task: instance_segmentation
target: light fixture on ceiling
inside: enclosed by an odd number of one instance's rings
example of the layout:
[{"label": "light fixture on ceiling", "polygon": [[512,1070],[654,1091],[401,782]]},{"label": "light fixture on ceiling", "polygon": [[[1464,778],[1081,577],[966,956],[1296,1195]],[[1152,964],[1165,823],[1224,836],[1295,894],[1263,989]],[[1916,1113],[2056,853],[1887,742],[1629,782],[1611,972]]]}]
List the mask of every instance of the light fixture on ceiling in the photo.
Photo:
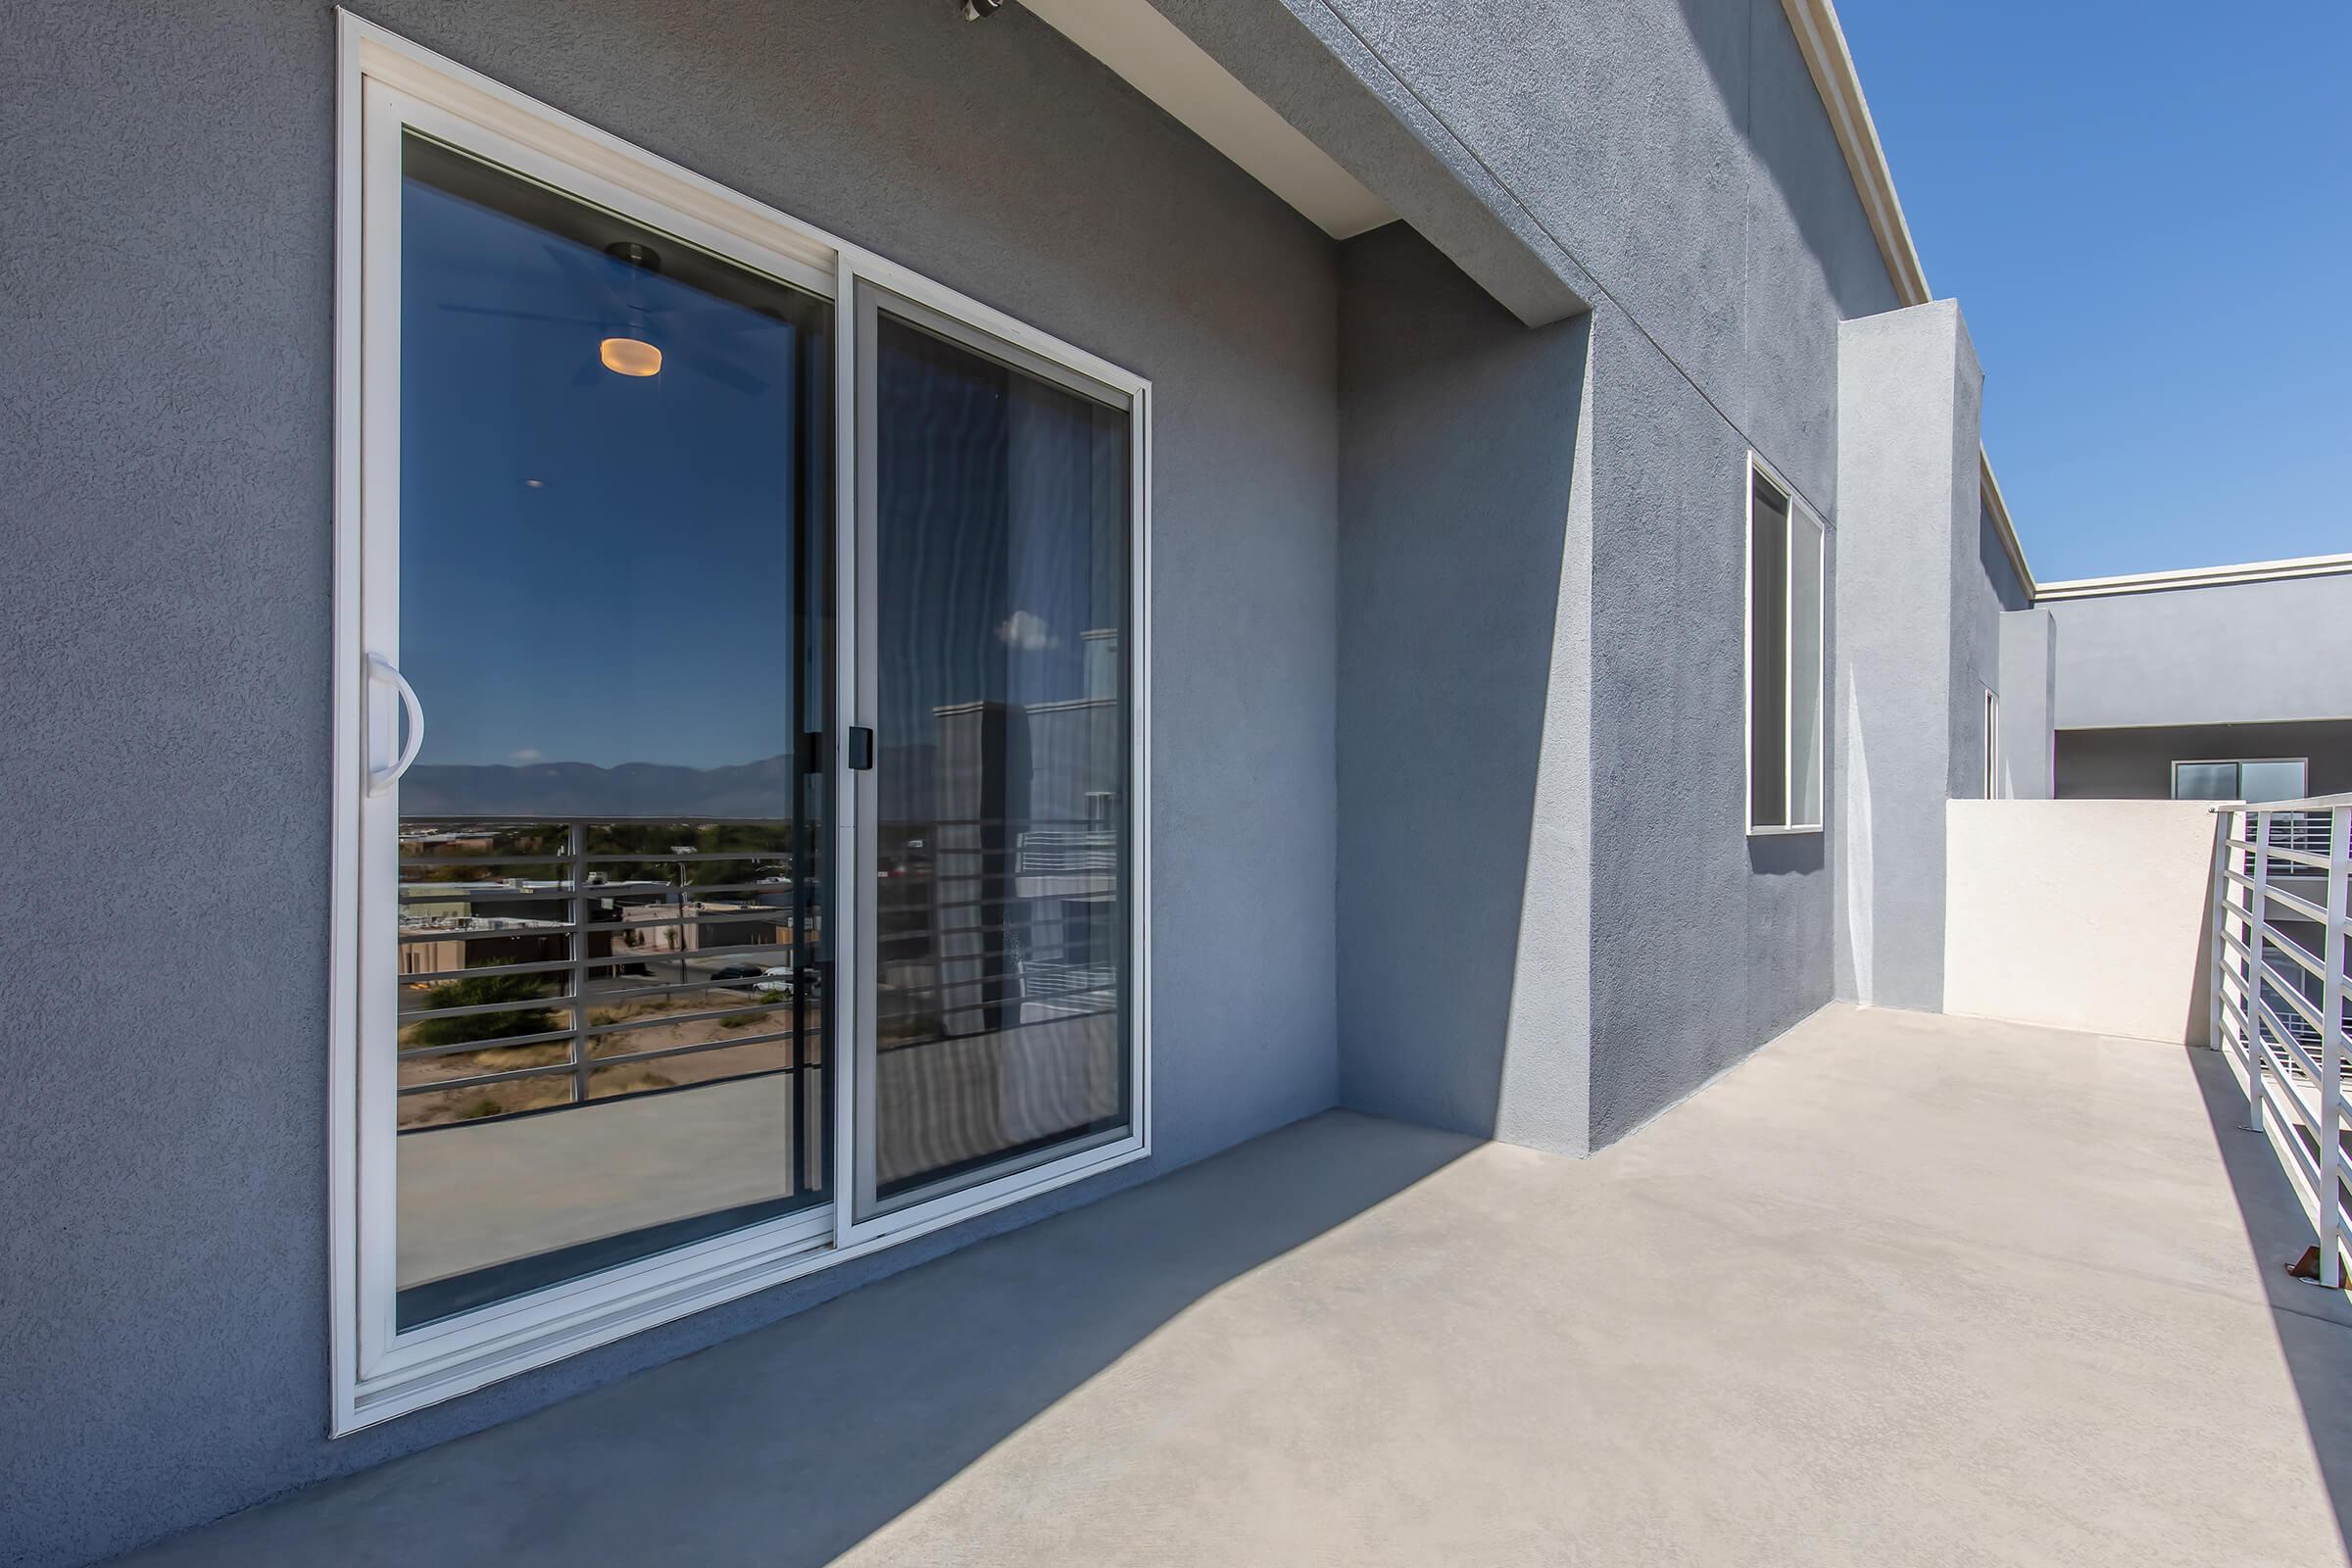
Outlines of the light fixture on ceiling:
[{"label": "light fixture on ceiling", "polygon": [[[623,376],[650,377],[660,374],[662,363],[662,350],[642,336],[642,315],[631,287],[627,312],[632,332],[606,337],[599,343],[599,358],[606,368]],[[617,241],[604,247],[607,254],[644,272],[659,275],[662,258],[652,248],[633,241]]]},{"label": "light fixture on ceiling", "polygon": [[[570,288],[598,298],[593,316],[559,315],[461,302],[443,302],[442,310],[594,330],[597,354],[579,361],[570,384],[581,389],[600,383],[604,372],[638,380],[659,377],[671,366],[665,343],[685,349],[683,368],[742,394],[756,396],[766,390],[767,381],[717,350],[725,338],[745,330],[742,313],[717,302],[694,306],[687,290],[674,290],[666,303],[649,303],[644,278],[662,274],[662,257],[651,247],[632,241],[617,241],[603,247],[607,256],[621,265],[617,274],[580,260],[570,246],[551,237],[544,247]],[[752,307],[760,323],[785,324],[785,317],[772,308]]]},{"label": "light fixture on ceiling", "polygon": [[659,374],[662,364],[662,353],[658,346],[639,338],[624,336],[604,337],[599,346],[600,360],[607,369],[625,376],[650,377]]},{"label": "light fixture on ceiling", "polygon": [[975,22],[992,16],[1002,9],[1006,0],[964,0],[962,15],[967,22]]}]

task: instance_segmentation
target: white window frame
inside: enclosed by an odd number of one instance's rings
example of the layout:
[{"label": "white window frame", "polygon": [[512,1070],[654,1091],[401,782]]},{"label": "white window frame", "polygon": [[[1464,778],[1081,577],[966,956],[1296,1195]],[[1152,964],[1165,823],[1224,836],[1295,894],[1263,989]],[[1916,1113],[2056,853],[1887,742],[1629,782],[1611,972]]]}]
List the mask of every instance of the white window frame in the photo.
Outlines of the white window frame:
[{"label": "white window frame", "polygon": [[2169,779],[2170,799],[2181,800],[2178,793],[2178,773],[2182,766],[2200,766],[2230,765],[2239,769],[2239,780],[2242,786],[2242,768],[2247,765],[2270,765],[2293,763],[2303,768],[2303,790],[2309,791],[2309,757],[2240,757],[2234,758],[2186,759],[2170,762]]},{"label": "white window frame", "polygon": [[1986,686],[1984,711],[1984,798],[1990,800],[2003,798],[2001,767],[2002,761],[1999,723],[1999,699],[1996,691]]},{"label": "white window frame", "polygon": [[[342,1436],[639,1331],[1147,1157],[1151,1153],[1150,833],[1151,382],[1136,374],[884,259],[735,193],[347,13],[338,12],[334,778],[329,1070],[330,1436]],[[1129,899],[1128,1004],[1132,1113],[1126,1134],[854,1227],[845,1208],[852,1183],[834,1173],[835,1205],[792,1214],[403,1332],[395,1326],[397,1195],[393,964],[361,961],[390,941],[390,901],[363,896],[397,880],[396,799],[366,797],[366,775],[392,752],[396,720],[387,693],[368,689],[368,653],[397,661],[397,517],[400,133],[408,125],[836,301],[837,477],[834,556],[840,604],[857,606],[856,331],[846,303],[875,285],[1125,397],[1131,410]],[[836,757],[833,864],[856,867],[860,775]],[[851,1043],[872,1028],[859,1002],[870,971],[852,960],[832,1002],[834,1040]],[[839,724],[872,726],[875,715],[860,702],[854,636],[838,647]],[[835,892],[834,915],[843,933],[858,934],[861,890],[855,870]],[[852,1125],[855,1072],[834,1086],[838,1126]]]},{"label": "white window frame", "polygon": [[1784,800],[1793,811],[1798,758],[1787,740],[1793,728],[1793,701],[1797,683],[1793,668],[1795,573],[1790,569],[1797,545],[1796,523],[1800,517],[1812,527],[1817,564],[1816,626],[1820,650],[1812,760],[1820,785],[1821,816],[1825,816],[1828,789],[1826,738],[1830,715],[1827,699],[1828,632],[1827,524],[1785,477],[1757,453],[1749,449],[1742,469],[1742,636],[1740,660],[1742,723],[1742,825],[1749,838],[1823,833],[1823,821],[1755,824],[1754,725],[1754,485],[1760,475],[1787,500],[1791,525],[1786,538],[1789,556],[1784,563],[1782,731],[1783,735]]}]

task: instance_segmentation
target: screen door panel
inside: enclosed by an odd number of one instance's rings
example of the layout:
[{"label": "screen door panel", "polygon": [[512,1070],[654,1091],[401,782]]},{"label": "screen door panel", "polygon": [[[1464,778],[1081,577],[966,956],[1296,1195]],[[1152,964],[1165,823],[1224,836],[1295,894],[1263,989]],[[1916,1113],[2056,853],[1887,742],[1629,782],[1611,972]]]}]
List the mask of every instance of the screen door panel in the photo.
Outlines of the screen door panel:
[{"label": "screen door panel", "polygon": [[862,307],[862,401],[870,420],[861,479],[870,622],[864,664],[878,740],[871,799],[871,1019],[861,1054],[858,1218],[906,1207],[1122,1136],[1134,1124],[1129,1033],[1129,637],[1132,416],[1124,398],[887,295]]}]

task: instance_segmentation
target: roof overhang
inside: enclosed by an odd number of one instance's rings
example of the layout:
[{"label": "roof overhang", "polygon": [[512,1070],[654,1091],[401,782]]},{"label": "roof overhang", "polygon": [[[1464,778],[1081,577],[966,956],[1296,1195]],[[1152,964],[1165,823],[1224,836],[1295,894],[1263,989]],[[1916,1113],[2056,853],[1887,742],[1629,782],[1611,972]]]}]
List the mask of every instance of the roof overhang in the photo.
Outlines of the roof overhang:
[{"label": "roof overhang", "polygon": [[[1260,7],[1254,20],[1238,8],[1174,0],[1022,0],[1026,9],[1088,52],[1337,240],[1402,217],[1428,237],[1525,322],[1534,326],[1580,312],[1593,292],[1591,279],[1475,157],[1326,8]],[[1782,0],[1896,293],[1906,307],[1933,298],[1833,0]],[[2029,599],[2036,586],[1991,466],[1981,454],[1981,485],[1986,509]],[[1322,48],[1297,52],[1310,38]]]},{"label": "roof overhang", "polygon": [[1340,164],[1266,104],[1146,0],[1024,0],[1025,8],[1085,50],[1335,239],[1347,239],[1394,220],[1396,215]]}]

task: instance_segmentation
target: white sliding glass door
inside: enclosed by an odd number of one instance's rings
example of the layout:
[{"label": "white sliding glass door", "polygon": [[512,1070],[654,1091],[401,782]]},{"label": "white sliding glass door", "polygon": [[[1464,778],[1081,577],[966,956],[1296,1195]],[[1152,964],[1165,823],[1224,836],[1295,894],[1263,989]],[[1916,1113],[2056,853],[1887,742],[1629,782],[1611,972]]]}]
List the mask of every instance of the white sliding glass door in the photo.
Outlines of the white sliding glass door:
[{"label": "white sliding glass door", "polygon": [[400,139],[398,511],[370,531],[370,552],[395,573],[372,649],[378,686],[407,686],[423,720],[408,766],[380,792],[398,868],[370,903],[394,974],[392,1159],[397,1186],[395,1329],[410,1330],[826,1201],[820,771],[805,768],[803,735],[823,732],[822,566],[813,553],[830,515],[831,305],[827,299],[409,129]]},{"label": "white sliding glass door", "polygon": [[1147,1153],[1146,826],[1147,381],[345,18],[338,492],[333,1125],[336,1431],[352,1429]]}]

